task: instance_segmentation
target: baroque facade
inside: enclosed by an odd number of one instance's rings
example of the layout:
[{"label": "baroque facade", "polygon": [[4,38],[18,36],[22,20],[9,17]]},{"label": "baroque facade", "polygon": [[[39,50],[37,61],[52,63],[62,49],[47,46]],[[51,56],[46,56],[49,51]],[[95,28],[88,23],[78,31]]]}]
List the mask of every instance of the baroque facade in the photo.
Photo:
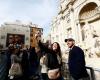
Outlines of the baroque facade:
[{"label": "baroque facade", "polygon": [[[100,47],[100,26],[99,28],[100,22],[100,0],[60,0],[59,12],[58,14],[52,22],[51,35],[52,35],[51,38],[52,43],[54,41],[58,41],[63,49],[64,49],[65,45],[64,43],[64,39],[67,38],[71,37],[75,39],[77,45],[83,48],[86,53],[89,55],[86,55],[91,57],[92,55],[94,56],[100,56],[99,45]],[[96,54],[97,52],[97,55]]]}]

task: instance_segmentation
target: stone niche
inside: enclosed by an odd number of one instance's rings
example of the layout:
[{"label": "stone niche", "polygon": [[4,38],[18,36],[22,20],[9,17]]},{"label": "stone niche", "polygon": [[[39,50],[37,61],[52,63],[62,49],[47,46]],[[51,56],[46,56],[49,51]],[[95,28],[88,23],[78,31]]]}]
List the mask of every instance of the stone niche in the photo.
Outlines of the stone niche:
[{"label": "stone niche", "polygon": [[79,18],[81,30],[82,36],[82,41],[84,42],[85,48],[88,53],[88,56],[91,57],[100,57],[100,25],[99,27],[100,23],[100,14],[98,14],[99,12],[98,7],[96,3],[91,2],[91,3],[86,4],[81,10],[79,14]]}]

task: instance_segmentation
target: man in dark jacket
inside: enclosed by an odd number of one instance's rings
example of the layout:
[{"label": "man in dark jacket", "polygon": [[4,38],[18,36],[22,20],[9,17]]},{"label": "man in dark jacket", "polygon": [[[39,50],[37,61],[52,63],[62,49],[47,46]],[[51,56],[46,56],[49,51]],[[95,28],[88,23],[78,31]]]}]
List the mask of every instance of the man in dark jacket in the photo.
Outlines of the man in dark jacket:
[{"label": "man in dark jacket", "polygon": [[39,62],[37,54],[35,50],[35,47],[33,47],[30,49],[29,60],[29,76],[30,80],[39,80],[39,73],[38,72]]},{"label": "man in dark jacket", "polygon": [[89,80],[89,76],[86,70],[85,63],[84,53],[82,49],[80,47],[76,46],[75,45],[75,40],[71,38],[67,39],[65,39],[66,44],[67,43],[69,49],[70,47],[69,56],[68,62],[69,70],[71,75],[74,79],[75,80]]},{"label": "man in dark jacket", "polygon": [[21,63],[23,74],[23,80],[29,80],[29,65],[28,54],[26,50],[23,50],[22,60]]}]

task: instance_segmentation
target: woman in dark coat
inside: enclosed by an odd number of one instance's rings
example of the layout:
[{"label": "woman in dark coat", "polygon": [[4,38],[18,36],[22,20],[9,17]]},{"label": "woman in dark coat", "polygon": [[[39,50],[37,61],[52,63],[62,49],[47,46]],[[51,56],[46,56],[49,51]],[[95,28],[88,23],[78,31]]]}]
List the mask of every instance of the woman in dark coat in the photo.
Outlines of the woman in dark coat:
[{"label": "woman in dark coat", "polygon": [[[44,52],[48,54],[47,55],[46,58],[47,56],[47,61],[46,66],[48,67],[48,71],[51,70],[55,69],[59,69],[60,72],[61,72],[62,60],[61,53],[61,51],[59,43],[55,42],[51,45],[51,49],[47,47],[44,45],[39,41],[39,44],[41,51],[46,51]],[[61,73],[60,74],[60,76],[56,79],[53,80],[62,80],[62,76]],[[50,77],[49,80],[51,80]]]}]

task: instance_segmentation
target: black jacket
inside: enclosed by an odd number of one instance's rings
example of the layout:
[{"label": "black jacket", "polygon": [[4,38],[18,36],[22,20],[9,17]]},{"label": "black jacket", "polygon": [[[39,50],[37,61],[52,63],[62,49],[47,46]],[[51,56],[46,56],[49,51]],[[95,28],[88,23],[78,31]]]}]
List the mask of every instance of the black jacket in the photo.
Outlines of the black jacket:
[{"label": "black jacket", "polygon": [[41,51],[47,53],[46,55],[47,59],[46,64],[48,68],[48,69],[52,69],[61,68],[61,64],[59,64],[57,57],[56,52],[51,49],[50,49],[46,46],[42,44],[44,43],[39,42],[39,44]]},{"label": "black jacket", "polygon": [[23,74],[23,80],[28,80],[29,74],[29,65],[28,54],[26,50],[23,50],[22,60],[21,63]]},{"label": "black jacket", "polygon": [[85,77],[88,77],[87,70],[86,72],[85,62],[84,53],[82,49],[76,46],[75,46],[70,50],[69,54],[69,58],[68,63],[70,74],[71,74],[73,78],[78,79]]},{"label": "black jacket", "polygon": [[30,77],[34,75],[34,77],[37,73],[39,64],[37,53],[35,51],[35,47],[34,47],[30,49],[29,60],[29,75]]}]

